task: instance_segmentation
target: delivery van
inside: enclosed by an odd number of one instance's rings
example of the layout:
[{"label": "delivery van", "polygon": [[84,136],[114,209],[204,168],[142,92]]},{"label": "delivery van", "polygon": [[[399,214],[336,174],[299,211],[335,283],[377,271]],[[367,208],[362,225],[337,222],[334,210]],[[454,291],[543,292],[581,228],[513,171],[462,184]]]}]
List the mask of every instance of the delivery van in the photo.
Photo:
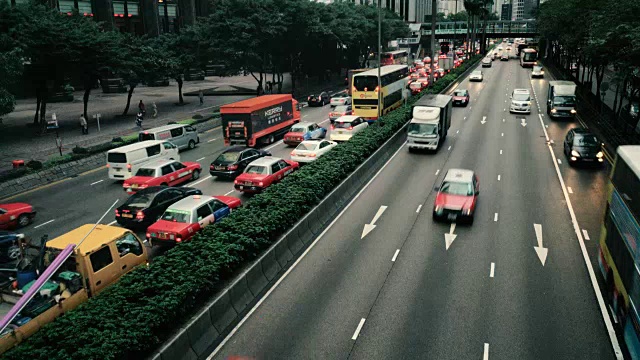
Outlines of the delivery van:
[{"label": "delivery van", "polygon": [[135,176],[138,169],[147,163],[154,160],[171,160],[180,161],[179,148],[169,141],[153,140],[148,140],[128,145],[107,151],[107,159],[108,175],[110,179],[119,180],[125,180]]},{"label": "delivery van", "polygon": [[180,150],[188,148],[189,149],[193,149],[199,142],[199,137],[196,129],[192,125],[178,124],[169,125],[153,128],[148,130],[140,131],[138,137],[139,141],[154,140],[161,140],[168,141],[177,146]]}]

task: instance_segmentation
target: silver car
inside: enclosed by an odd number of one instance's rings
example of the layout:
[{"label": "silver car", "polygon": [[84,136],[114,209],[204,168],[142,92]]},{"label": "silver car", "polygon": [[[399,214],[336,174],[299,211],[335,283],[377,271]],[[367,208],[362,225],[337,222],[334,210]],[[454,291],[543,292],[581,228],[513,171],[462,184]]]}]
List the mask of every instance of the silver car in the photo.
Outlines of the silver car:
[{"label": "silver car", "polygon": [[332,97],[330,101],[330,106],[333,107],[341,105],[350,105],[352,101],[351,102],[351,97],[346,93],[340,93],[333,96]]},{"label": "silver car", "polygon": [[532,78],[543,78],[544,76],[544,71],[542,67],[543,66],[535,65],[533,68],[531,75]]}]

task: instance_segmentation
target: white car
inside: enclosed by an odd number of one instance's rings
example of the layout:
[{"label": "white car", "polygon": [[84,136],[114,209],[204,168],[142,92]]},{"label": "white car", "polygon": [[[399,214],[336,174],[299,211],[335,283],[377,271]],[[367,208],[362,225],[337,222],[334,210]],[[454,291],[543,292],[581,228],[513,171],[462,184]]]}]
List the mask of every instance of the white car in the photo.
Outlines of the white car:
[{"label": "white car", "polygon": [[492,65],[492,59],[489,57],[484,57],[482,61],[482,67],[491,67]]},{"label": "white car", "polygon": [[531,75],[532,78],[543,78],[544,76],[544,71],[542,67],[543,66],[535,65],[534,64],[533,69]]},{"label": "white car", "polygon": [[531,95],[529,89],[514,89],[511,96],[511,104],[509,110],[510,113],[527,113],[527,114],[531,113]]},{"label": "white car", "polygon": [[368,124],[362,117],[350,115],[346,115],[341,117],[337,119],[332,126],[332,130],[330,134],[330,140],[338,142],[343,141],[348,141],[354,135],[368,127]]},{"label": "white car", "polygon": [[482,82],[483,80],[483,74],[481,70],[476,70],[472,72],[469,77],[469,81],[478,81]]},{"label": "white car", "polygon": [[330,101],[330,106],[333,107],[343,105],[350,105],[351,103],[351,97],[346,93],[340,93],[333,96]]},{"label": "white car", "polygon": [[301,163],[307,163],[312,162],[326,153],[337,145],[337,143],[333,141],[323,140],[306,140],[299,144],[291,153],[291,160]]}]

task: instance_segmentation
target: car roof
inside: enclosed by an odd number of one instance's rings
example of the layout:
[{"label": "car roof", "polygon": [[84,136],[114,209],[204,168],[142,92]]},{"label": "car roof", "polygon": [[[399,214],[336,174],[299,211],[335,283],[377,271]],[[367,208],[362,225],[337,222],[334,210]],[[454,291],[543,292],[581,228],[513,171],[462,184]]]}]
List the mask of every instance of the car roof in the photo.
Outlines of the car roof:
[{"label": "car roof", "polygon": [[530,91],[527,89],[514,89],[513,92],[513,94],[530,94]]},{"label": "car roof", "polygon": [[444,181],[449,182],[463,182],[467,183],[472,181],[474,173],[472,170],[452,168],[448,170],[445,176]]},{"label": "car roof", "polygon": [[215,198],[207,195],[193,195],[180,200],[167,208],[171,210],[186,211],[191,211],[203,204]]},{"label": "car roof", "polygon": [[589,130],[581,127],[577,127],[572,129],[573,132],[578,135],[594,135],[595,137],[595,134]]},{"label": "car roof", "polygon": [[315,123],[309,122],[300,122],[298,123],[293,125],[292,127],[298,126],[307,127],[314,124]]},{"label": "car roof", "polygon": [[268,166],[282,159],[277,157],[270,156],[266,156],[255,160],[248,165],[252,165],[263,166]]},{"label": "car roof", "polygon": [[[115,239],[122,237],[125,233],[132,233],[128,229],[120,227],[101,224],[86,224],[46,242],[46,247],[62,250],[70,244],[80,245],[76,247],[80,254],[83,255],[97,249],[103,245],[108,243]],[[95,228],[92,232],[91,230],[95,225]]]},{"label": "car roof", "polygon": [[358,118],[359,118],[359,116],[351,115],[345,115],[340,117],[335,121],[338,122],[351,122]]},{"label": "car roof", "polygon": [[178,161],[172,160],[155,160],[141,166],[141,168],[154,169],[160,168],[161,167]]},{"label": "car roof", "polygon": [[[134,194],[131,196],[142,195],[155,194],[163,190],[169,189],[171,187],[162,185],[160,186],[154,186],[145,188],[138,191]],[[174,189],[180,190],[183,188],[176,188]]]},{"label": "car roof", "polygon": [[249,148],[245,146],[231,146],[223,151],[222,153],[233,152],[241,152]]},{"label": "car roof", "polygon": [[333,95],[331,96],[333,97],[348,97],[348,94],[347,94],[343,92],[339,92],[341,93],[337,93]]}]

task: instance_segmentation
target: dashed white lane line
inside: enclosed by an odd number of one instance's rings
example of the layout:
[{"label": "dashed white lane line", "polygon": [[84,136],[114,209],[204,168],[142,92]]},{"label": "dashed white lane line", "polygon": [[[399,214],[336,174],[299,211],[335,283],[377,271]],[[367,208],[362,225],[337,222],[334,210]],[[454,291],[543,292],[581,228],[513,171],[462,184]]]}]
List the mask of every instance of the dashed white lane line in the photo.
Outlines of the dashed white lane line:
[{"label": "dashed white lane line", "polygon": [[495,213],[494,216],[494,222],[497,222],[498,220],[498,213]]},{"label": "dashed white lane line", "polygon": [[497,180],[500,181],[501,179],[501,175],[498,175]]},{"label": "dashed white lane line", "polygon": [[304,115],[301,117],[304,118],[308,116],[308,114]]},{"label": "dashed white lane line", "polygon": [[502,118],[504,119],[501,121],[506,122],[506,119]]},{"label": "dashed white lane line", "polygon": [[504,133],[501,133],[501,137],[504,137]]},{"label": "dashed white lane line", "polygon": [[213,138],[209,140],[208,139],[207,143],[210,143],[216,140],[217,140],[217,138]]},{"label": "dashed white lane line", "polygon": [[435,173],[436,176],[439,174],[440,170],[441,169],[437,169],[437,171]]},{"label": "dashed white lane line", "polygon": [[90,184],[92,186],[99,183],[103,182],[105,180],[99,180]]},{"label": "dashed white lane line", "polygon": [[111,222],[107,225],[113,225],[117,222],[115,220]]},{"label": "dashed white lane line", "polygon": [[451,150],[452,146],[449,146],[448,150]]},{"label": "dashed white lane line", "polygon": [[40,227],[50,223],[54,221],[54,219],[50,220],[41,224],[40,224],[36,226],[34,226],[34,229],[36,229]]},{"label": "dashed white lane line", "polygon": [[484,347],[483,360],[488,360],[489,358],[489,345],[488,343],[484,343]]},{"label": "dashed white lane line", "polygon": [[562,163],[561,159],[557,159],[558,164],[562,164]]},{"label": "dashed white lane line", "polygon": [[500,152],[501,156],[503,154],[503,150],[501,148]]},{"label": "dashed white lane line", "polygon": [[366,320],[365,318],[362,318],[359,323],[352,337],[352,340],[356,340]]},{"label": "dashed white lane line", "polygon": [[419,213],[422,207],[422,205],[419,205],[416,211],[416,213]]},{"label": "dashed white lane line", "polygon": [[328,118],[319,123],[320,124],[322,124],[331,120]]},{"label": "dashed white lane line", "polygon": [[401,249],[397,249],[392,258],[392,262],[395,262],[400,250]]},{"label": "dashed white lane line", "polygon": [[205,157],[202,157],[198,159],[195,161],[198,162],[205,159]]},{"label": "dashed white lane line", "polygon": [[491,263],[490,272],[490,277],[493,278],[494,278],[495,268],[495,263],[493,262]]},{"label": "dashed white lane line", "polygon": [[195,182],[187,184],[189,186],[193,186],[203,182],[207,180],[212,178],[212,176],[210,175],[207,176]]},{"label": "dashed white lane line", "polygon": [[459,132],[459,130],[457,130],[456,133],[457,135]]},{"label": "dashed white lane line", "polygon": [[226,196],[234,192],[235,190],[236,189],[232,189],[232,190],[224,194]]},{"label": "dashed white lane line", "polygon": [[586,240],[590,240],[589,234],[588,233],[586,229],[583,229],[582,231],[584,239]]},{"label": "dashed white lane line", "polygon": [[571,194],[573,194],[572,188],[571,187],[567,187],[567,191]]},{"label": "dashed white lane line", "polygon": [[283,143],[283,140],[280,140],[267,147],[264,149],[268,150],[272,149],[274,147],[279,145]]}]

